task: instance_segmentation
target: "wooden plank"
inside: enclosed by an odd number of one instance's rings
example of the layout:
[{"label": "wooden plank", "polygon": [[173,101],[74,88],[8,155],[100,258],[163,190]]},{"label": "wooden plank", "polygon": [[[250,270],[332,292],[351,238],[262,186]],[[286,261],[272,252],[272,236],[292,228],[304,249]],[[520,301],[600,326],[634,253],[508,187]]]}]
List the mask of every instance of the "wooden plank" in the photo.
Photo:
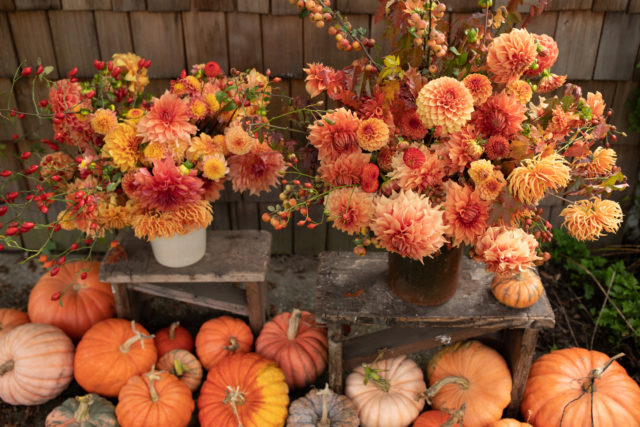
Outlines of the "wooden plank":
[{"label": "wooden plank", "polygon": [[243,201],[248,202],[266,202],[274,204],[280,201],[279,197],[282,191],[282,186],[279,184],[267,191],[263,191],[256,195],[250,195],[247,191],[243,195]]},{"label": "wooden plank", "polygon": [[[92,12],[86,11],[50,11],[49,16],[53,42],[60,71],[65,74],[76,66],[78,70],[77,77],[91,77],[95,72],[93,65],[93,60],[99,57],[99,51],[94,17]],[[82,43],[77,42],[82,39]]]},{"label": "wooden plank", "polygon": [[507,358],[512,376],[512,382],[511,401],[506,410],[507,416],[514,417],[518,415],[521,402],[533,357],[535,353],[538,331],[537,329],[509,329],[505,331],[505,337]]},{"label": "wooden plank", "polygon": [[[260,220],[260,230],[264,230],[271,233],[272,239],[271,252],[273,255],[280,254],[291,254],[293,251],[293,229],[296,224],[290,224],[285,228],[281,230],[276,230],[270,225]],[[271,204],[269,203],[263,202],[259,204],[259,214],[262,215],[262,213],[267,212],[267,207]]]},{"label": "wooden plank", "polygon": [[594,75],[594,80],[632,80],[636,63],[635,61],[640,43],[640,15],[634,15],[623,13],[607,13],[604,20],[604,25],[602,31]]},{"label": "wooden plank", "polygon": [[14,74],[18,66],[18,62],[16,58],[16,53],[14,48],[11,33],[9,27],[9,21],[6,13],[0,13],[0,46],[4,46],[0,51],[0,77],[12,77]]},{"label": "wooden plank", "polygon": [[[268,106],[268,117],[271,119],[277,116],[280,116],[286,113],[286,108],[290,106],[291,88],[290,80],[283,80],[278,83],[272,83],[272,94],[270,102]],[[286,128],[290,127],[290,116],[287,116],[272,120],[273,125]],[[289,131],[278,130],[278,131],[285,140],[289,139],[291,135]],[[271,201],[274,199],[269,199],[263,201]],[[300,71],[303,67],[299,67]]]},{"label": "wooden plank", "polygon": [[[12,122],[8,122],[3,119],[2,126],[0,126],[0,141],[11,141],[13,133],[17,133],[20,137],[24,136],[22,123],[24,119],[20,120],[16,118]],[[6,102],[9,102],[10,108],[20,108],[16,101],[15,92],[11,93],[11,84],[12,80],[8,78],[0,78],[0,99],[2,99],[3,108],[7,106]]]},{"label": "wooden plank", "polygon": [[195,64],[204,63],[211,61],[217,62],[223,70],[228,71],[229,65],[226,38],[226,29],[225,14],[221,12],[186,12],[182,14],[185,42],[187,63],[191,66]]},{"label": "wooden plank", "polygon": [[328,329],[328,360],[329,382],[331,389],[338,393],[342,393],[343,387],[343,337],[341,324],[333,322],[329,322],[327,325]]},{"label": "wooden plank", "polygon": [[214,221],[211,227],[215,230],[227,230],[231,229],[231,224],[229,208],[229,204],[224,202],[216,201],[213,206],[214,208]]},{"label": "wooden plank", "polygon": [[113,11],[128,11],[145,10],[146,7],[145,0],[112,0],[113,6]]},{"label": "wooden plank", "polygon": [[[296,226],[293,230],[294,244],[294,253],[300,255],[316,255],[325,249],[325,245],[327,232],[327,226],[325,221],[322,224],[311,230],[305,227],[300,227]],[[319,205],[312,205],[309,210],[310,215],[312,219],[316,219],[321,218],[324,207]],[[296,222],[304,218],[299,213],[295,213],[293,219],[294,226]]]},{"label": "wooden plank", "polygon": [[258,222],[259,220],[258,207],[257,203],[241,201],[242,202],[236,202],[231,204],[231,209],[232,229],[244,229],[257,230],[259,227]]},{"label": "wooden plank", "polygon": [[188,11],[190,8],[190,0],[147,0],[147,9],[150,11],[161,11],[165,12],[180,11]]},{"label": "wooden plank", "polygon": [[[551,70],[558,74],[567,74],[569,80],[576,79],[591,80],[596,59],[598,43],[604,18],[604,13],[594,13],[587,11],[566,11],[559,14],[555,37],[559,50],[559,58]],[[582,37],[575,37],[579,33]]]},{"label": "wooden plank", "polygon": [[[227,14],[228,27],[227,36],[229,47],[229,65],[239,70],[246,70],[252,68],[263,70],[262,39],[260,20],[260,15],[256,14],[238,13],[231,13]],[[242,32],[237,30],[242,28]]]},{"label": "wooden plank", "polygon": [[279,76],[289,78],[299,78],[303,77],[303,53],[302,30],[302,20],[296,16],[278,16],[264,15],[262,18],[264,54],[264,67],[269,68],[274,76]]},{"label": "wooden plank", "polygon": [[[149,84],[145,88],[145,92],[152,95],[156,97],[160,97],[165,91],[170,89],[170,79],[150,79]],[[153,69],[153,63],[151,67]]]},{"label": "wooden plank", "polygon": [[267,284],[264,282],[246,282],[246,298],[249,315],[249,323],[252,330],[256,336],[261,330],[266,320],[267,298]]},{"label": "wooden plank", "polygon": [[[263,14],[269,14],[269,0],[237,0],[237,10],[240,12],[256,13]],[[272,27],[275,32],[279,31],[279,27]]]},{"label": "wooden plank", "polygon": [[551,1],[548,10],[587,10],[592,8],[593,0],[562,0],[558,1]]},{"label": "wooden plank", "polygon": [[[35,113],[35,107],[33,104],[32,91],[34,91],[36,102],[42,99],[47,99],[49,90],[47,84],[37,79],[34,88],[32,88],[33,80],[28,80],[22,79],[16,83],[15,92],[18,108],[21,111],[28,113]],[[20,120],[23,132],[25,138],[33,140],[38,140],[44,138],[51,138],[52,134],[52,125],[49,119],[42,119],[32,115],[28,115]]]},{"label": "wooden plank", "polygon": [[609,108],[613,105],[615,92],[617,86],[617,82],[613,81],[595,81],[592,80],[588,81],[578,81],[572,82],[578,85],[582,88],[582,96],[586,99],[588,92],[594,93],[598,91],[600,92],[602,96],[607,108]]},{"label": "wooden plank", "polygon": [[111,283],[112,292],[113,292],[116,311],[117,317],[122,318],[130,319],[134,320],[132,304],[135,297],[132,292],[128,288],[127,283]]},{"label": "wooden plank", "polygon": [[[304,63],[320,62],[326,65],[338,68],[342,68],[352,63],[352,61],[360,57],[360,53],[356,52],[345,52],[337,49],[335,38],[327,33],[327,28],[319,29],[309,19],[305,19],[303,25],[304,49]],[[348,15],[348,18],[354,28],[363,27],[369,32],[370,19],[369,15]]]},{"label": "wooden plank", "polygon": [[105,59],[109,59],[116,53],[121,53],[132,52],[133,50],[128,14],[124,12],[100,11],[95,12],[96,27],[97,31],[101,57]]},{"label": "wooden plank", "polygon": [[225,189],[221,192],[221,196],[220,200],[227,202],[232,202],[241,201],[242,197],[241,193],[234,191],[230,180],[226,180],[224,184],[225,184]]},{"label": "wooden plank", "polygon": [[[627,131],[629,126],[627,119],[629,112],[630,114],[631,107],[628,102],[632,95],[639,87],[640,83],[636,81],[617,82],[614,101],[608,106],[613,109],[613,113],[608,122],[615,125],[621,130]],[[634,133],[629,133],[630,137],[628,139],[633,137]]]},{"label": "wooden plank", "polygon": [[235,10],[235,0],[194,0],[194,4],[195,10],[201,10],[224,11],[231,12]]},{"label": "wooden plank", "polygon": [[618,11],[625,12],[629,3],[629,0],[594,0],[592,10],[595,11]]},{"label": "wooden plank", "polygon": [[450,0],[445,3],[447,8],[446,10],[450,12],[463,13],[472,13],[479,12],[481,9],[475,0]]},{"label": "wooden plank", "polygon": [[629,2],[628,13],[640,13],[640,0],[630,0]]},{"label": "wooden plank", "polygon": [[62,9],[67,10],[110,10],[112,7],[111,0],[62,0]]},{"label": "wooden plank", "polygon": [[130,16],[133,40],[133,45],[137,54],[153,61],[148,73],[151,78],[176,78],[185,67],[186,69],[182,26],[180,14],[174,13],[131,12]]},{"label": "wooden plank", "polygon": [[290,4],[289,0],[271,0],[271,15],[294,15],[299,16],[299,11],[295,5]]},{"label": "wooden plank", "polygon": [[7,11],[11,11],[15,10],[15,6],[13,0],[0,0],[0,10]]},{"label": "wooden plank", "polygon": [[529,23],[526,28],[529,32],[537,34],[545,34],[554,38],[557,25],[558,16],[558,12],[546,12],[532,19]]},{"label": "wooden plank", "polygon": [[9,20],[17,55],[18,62],[25,61],[31,66],[37,65],[37,59],[41,58],[42,64],[54,66],[54,71],[48,76],[51,80],[59,77],[58,68],[51,37],[48,18],[44,11],[20,11],[18,12],[9,13]]},{"label": "wooden plank", "polygon": [[349,252],[353,251],[354,245],[353,240],[355,236],[349,236],[348,234],[336,229],[329,222],[327,225],[327,239],[326,250],[331,251],[345,251]]},{"label": "wooden plank", "polygon": [[15,2],[16,9],[21,10],[43,10],[60,9],[61,5],[60,0],[14,0]]},{"label": "wooden plank", "polygon": [[339,7],[340,12],[344,13],[365,14],[374,14],[376,11],[380,3],[378,0],[340,0]]}]

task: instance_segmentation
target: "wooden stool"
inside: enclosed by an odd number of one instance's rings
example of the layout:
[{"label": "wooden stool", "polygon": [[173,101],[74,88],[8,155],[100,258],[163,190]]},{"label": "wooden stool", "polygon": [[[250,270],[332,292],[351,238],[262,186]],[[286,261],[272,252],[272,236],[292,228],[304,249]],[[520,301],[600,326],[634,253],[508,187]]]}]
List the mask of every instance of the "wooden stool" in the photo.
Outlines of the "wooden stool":
[{"label": "wooden stool", "polygon": [[[135,292],[168,298],[192,304],[230,312],[248,317],[251,328],[256,333],[261,329],[266,317],[267,303],[266,275],[270,258],[271,234],[265,231],[249,230],[221,231],[207,230],[207,253],[198,263],[184,268],[170,268],[162,266],[155,260],[149,243],[135,237],[131,231],[121,233],[118,237],[120,247],[110,250],[101,266],[99,280],[111,283],[114,295],[118,317],[134,319],[138,316],[135,298]],[[245,290],[240,288],[238,284],[244,284]]]},{"label": "wooden stool", "polygon": [[[553,327],[555,322],[553,311],[544,292],[538,302],[528,309],[512,309],[497,302],[490,291],[491,274],[485,272],[483,265],[463,256],[460,281],[455,296],[445,304],[433,307],[424,307],[407,303],[391,292],[387,279],[387,253],[370,253],[363,257],[345,252],[325,252],[320,255],[316,307],[317,314],[327,322],[329,338],[329,381],[333,391],[342,392],[343,369],[351,369],[365,362],[371,362],[383,348],[385,358],[432,348],[498,331],[504,331],[504,346],[503,351],[511,370],[513,379],[512,400],[507,410],[508,416],[517,413],[536,346],[538,328]],[[385,325],[389,327],[373,333],[344,339],[342,324],[373,325]]]}]

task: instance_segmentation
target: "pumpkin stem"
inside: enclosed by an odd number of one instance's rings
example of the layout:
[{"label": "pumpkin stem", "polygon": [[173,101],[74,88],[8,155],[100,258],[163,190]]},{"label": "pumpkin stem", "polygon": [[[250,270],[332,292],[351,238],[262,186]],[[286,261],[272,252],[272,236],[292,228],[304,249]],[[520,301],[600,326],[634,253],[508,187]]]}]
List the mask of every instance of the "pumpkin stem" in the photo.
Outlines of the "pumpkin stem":
[{"label": "pumpkin stem", "polygon": [[466,407],[466,403],[463,403],[459,409],[455,411],[451,412],[447,411],[451,417],[444,423],[443,423],[441,427],[452,427],[456,425],[462,426],[464,422],[464,418]]},{"label": "pumpkin stem", "polygon": [[609,367],[615,360],[625,356],[625,353],[620,353],[610,358],[603,366],[593,369],[588,376],[586,380],[583,384],[583,389],[585,392],[592,393],[593,391],[595,380],[600,378]]},{"label": "pumpkin stem", "polygon": [[123,353],[128,353],[131,349],[132,345],[139,341],[140,341],[141,346],[144,350],[144,339],[152,339],[156,336],[154,334],[148,335],[143,334],[139,331],[135,329],[135,321],[132,319],[131,324],[134,335],[126,341],[120,346],[120,351]]},{"label": "pumpkin stem", "polygon": [[294,308],[289,319],[287,335],[288,340],[295,340],[297,335],[300,322],[302,313],[298,308]]},{"label": "pumpkin stem", "polygon": [[159,400],[159,396],[155,387],[154,382],[160,380],[159,371],[156,371],[155,366],[156,365],[152,365],[151,371],[146,374],[145,375],[148,380],[149,384],[149,388],[150,396],[152,402],[156,402]]},{"label": "pumpkin stem", "polygon": [[13,360],[9,360],[0,365],[0,376],[1,376],[13,370],[14,366],[14,362]]},{"label": "pumpkin stem", "polygon": [[364,386],[370,381],[384,392],[388,392],[390,388],[390,385],[387,379],[383,378],[380,374],[382,372],[386,372],[386,370],[373,368],[372,364],[364,364],[361,366],[365,369],[364,380]]},{"label": "pumpkin stem", "polygon": [[74,421],[81,423],[89,421],[90,417],[89,410],[90,406],[94,403],[94,394],[88,394],[84,396],[76,396],[75,398],[79,405],[74,414]]},{"label": "pumpkin stem", "polygon": [[180,326],[180,322],[178,321],[172,322],[169,328],[169,332],[168,336],[170,340],[174,340],[176,338],[175,333],[176,329]]},{"label": "pumpkin stem", "polygon": [[173,362],[174,367],[173,365],[175,375],[179,377],[183,375],[184,374],[186,369],[181,361],[177,359],[176,358]]},{"label": "pumpkin stem", "polygon": [[230,386],[226,386],[225,397],[223,401],[224,404],[230,404],[233,411],[238,421],[238,427],[244,427],[238,411],[236,406],[240,406],[244,404],[246,400],[244,394],[239,390],[239,386],[236,386],[235,390]]},{"label": "pumpkin stem", "polygon": [[229,345],[227,346],[222,346],[223,349],[231,352],[235,352],[239,347],[239,344],[237,340],[234,336],[230,336],[228,342],[229,340]]},{"label": "pumpkin stem", "polygon": [[330,395],[331,391],[328,384],[325,384],[325,388],[317,393],[317,394],[321,396],[322,400],[322,415],[320,421],[316,425],[316,427],[330,427],[331,421],[328,416],[327,400],[329,395]]},{"label": "pumpkin stem", "polygon": [[455,384],[459,386],[463,389],[468,389],[470,385],[469,381],[462,377],[454,376],[450,376],[444,378],[437,382],[422,393],[417,396],[417,400],[423,397],[430,406],[432,404],[431,399],[445,386],[451,384]]}]

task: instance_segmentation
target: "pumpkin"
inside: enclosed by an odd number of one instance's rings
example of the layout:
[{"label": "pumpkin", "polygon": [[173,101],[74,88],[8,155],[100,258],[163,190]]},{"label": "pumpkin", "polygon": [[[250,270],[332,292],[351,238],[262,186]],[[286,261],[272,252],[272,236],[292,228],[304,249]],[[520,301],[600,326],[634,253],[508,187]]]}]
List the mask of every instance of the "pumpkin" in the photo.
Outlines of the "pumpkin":
[{"label": "pumpkin", "polygon": [[524,271],[513,273],[496,273],[491,284],[491,290],[494,296],[500,303],[513,308],[526,308],[532,306],[539,299],[543,292],[543,286],[539,276],[533,269],[528,269]]},{"label": "pumpkin", "polygon": [[446,412],[438,410],[430,410],[421,414],[414,422],[413,427],[442,427],[445,423],[449,422],[450,423],[445,425],[451,425],[451,427],[459,427],[458,421],[460,416],[464,416],[464,411],[462,410],[456,411],[454,417],[458,416],[458,419],[451,421],[451,415]]},{"label": "pumpkin", "polygon": [[72,341],[58,328],[51,325],[32,323],[28,323],[16,327],[7,333],[0,341],[0,400],[13,405],[39,405],[54,398],[64,391],[73,378],[73,369],[74,347]]},{"label": "pumpkin", "polygon": [[202,427],[236,427],[240,425],[244,427],[279,427],[284,425],[287,415],[287,409],[289,402],[288,389],[283,372],[273,361],[264,358],[254,353],[242,353],[226,357],[209,372],[206,380],[201,388],[198,400],[199,420]]},{"label": "pumpkin", "polygon": [[541,357],[533,363],[525,388],[521,408],[522,415],[532,424],[538,426],[560,426],[564,427],[581,426],[606,427],[621,426],[636,427],[640,426],[640,386],[629,376],[624,368],[615,361],[622,353],[611,358],[601,352],[588,350],[581,348],[572,348],[554,351]]},{"label": "pumpkin", "polygon": [[185,427],[189,424],[195,405],[191,392],[189,388],[168,372],[158,371],[153,368],[147,373],[131,377],[119,392],[116,413],[118,421],[122,427]]},{"label": "pumpkin", "polygon": [[511,400],[512,380],[510,372],[505,361],[497,351],[477,341],[462,341],[443,348],[437,352],[427,365],[426,374],[431,386],[426,395],[427,400],[434,409],[441,409],[458,410],[465,404],[464,427],[483,427],[502,418],[502,413]]},{"label": "pumpkin", "polygon": [[318,325],[313,314],[294,309],[292,313],[283,313],[276,316],[270,321],[265,324],[256,341],[256,352],[264,357],[276,361],[285,374],[286,380],[290,388],[302,388],[315,382],[316,378],[325,370],[327,361],[327,348],[328,344],[327,329]]},{"label": "pumpkin", "polygon": [[517,420],[513,419],[502,419],[490,425],[492,426],[489,427],[534,427],[530,424],[525,422],[521,422]]},{"label": "pumpkin", "polygon": [[29,318],[26,313],[18,310],[7,308],[0,308],[0,338],[17,326],[24,324],[29,322]]},{"label": "pumpkin", "polygon": [[84,396],[77,396],[66,400],[59,406],[53,409],[48,415],[45,421],[45,427],[117,427],[118,423],[116,418],[114,405],[109,401],[95,394],[88,394]]},{"label": "pumpkin", "polygon": [[114,318],[104,320],[94,325],[87,331],[78,345],[74,361],[75,379],[84,390],[96,393],[109,397],[116,397],[124,384],[132,377],[148,371],[157,360],[157,352],[152,338],[146,329],[133,321]]},{"label": "pumpkin", "polygon": [[246,353],[250,351],[253,345],[254,337],[249,327],[244,321],[228,316],[222,316],[217,318],[209,320],[202,325],[196,337],[195,343],[196,353],[202,364],[207,370],[211,370],[215,365],[225,358],[236,353]]},{"label": "pumpkin", "polygon": [[194,346],[193,338],[189,331],[180,325],[180,322],[174,322],[167,328],[162,329],[157,332],[154,340],[157,350],[159,358],[170,351],[176,349],[183,349],[193,353],[193,344]]},{"label": "pumpkin", "polygon": [[418,415],[424,406],[424,400],[415,398],[420,394],[424,392],[426,387],[421,370],[415,362],[405,356],[400,356],[378,361],[355,368],[346,378],[345,393],[353,402],[356,406],[362,427],[403,427],[409,425]]},{"label": "pumpkin", "polygon": [[[55,277],[46,272],[38,281],[30,293],[28,305],[28,314],[33,323],[45,323],[60,327],[73,341],[78,341],[91,326],[104,319],[113,317],[115,313],[115,307],[114,298],[110,284],[99,281],[98,276],[100,266],[99,262],[76,261],[63,264]],[[81,276],[84,271],[88,276],[83,280]]]},{"label": "pumpkin", "polygon": [[157,367],[160,370],[166,371],[176,376],[193,392],[200,386],[203,375],[202,365],[192,353],[182,349],[177,349],[167,353],[159,359]]},{"label": "pumpkin", "polygon": [[289,415],[287,419],[287,427],[306,427],[310,426],[333,427],[358,427],[360,423],[355,406],[348,397],[334,393],[327,384],[323,390],[319,391],[314,389],[302,397],[294,401],[289,408]]}]

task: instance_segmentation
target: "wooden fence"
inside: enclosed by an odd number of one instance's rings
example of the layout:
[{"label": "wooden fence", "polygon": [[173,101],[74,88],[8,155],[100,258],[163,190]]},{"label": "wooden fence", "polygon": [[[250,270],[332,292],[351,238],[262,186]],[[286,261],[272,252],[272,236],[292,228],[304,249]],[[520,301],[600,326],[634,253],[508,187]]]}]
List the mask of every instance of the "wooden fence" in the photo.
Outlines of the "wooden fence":
[{"label": "wooden fence", "polygon": [[[113,53],[131,51],[152,60],[149,91],[157,95],[169,86],[169,80],[193,64],[215,59],[225,69],[270,68],[273,75],[285,78],[277,87],[281,94],[305,96],[302,69],[308,62],[321,62],[340,67],[352,62],[354,55],[336,50],[334,40],[308,20],[298,18],[297,9],[286,0],[0,0],[0,99],[7,99],[12,74],[23,59],[34,65],[38,57],[55,68],[54,77],[62,76],[77,65],[79,78],[93,75],[93,59],[108,59]],[[628,99],[639,86],[640,72],[634,66],[640,59],[640,0],[553,0],[549,11],[531,22],[528,30],[553,36],[558,43],[560,55],[553,71],[582,86],[585,92],[599,90],[607,103],[614,111],[611,122],[623,130],[627,128]],[[215,229],[272,228],[260,222],[260,216],[269,204],[277,200],[278,190],[258,197],[228,192],[215,205]],[[345,249],[350,247],[350,238],[325,225],[312,230],[291,227],[274,233],[273,253],[315,254],[325,249]],[[6,145],[2,167],[18,165],[17,153],[32,141],[53,136],[50,125],[28,116],[12,128],[5,123],[0,123],[0,141]],[[620,138],[615,147],[619,156],[619,164],[628,177],[632,188],[620,197],[628,208],[637,180],[640,149],[640,135],[630,133],[628,138]],[[380,40],[384,29],[383,24],[375,24],[372,17],[379,0],[333,0],[333,4],[348,15],[354,25],[366,27],[373,37]],[[453,25],[477,10],[477,0],[448,0],[446,17]],[[23,111],[29,111],[32,101],[31,87],[19,81],[12,101]],[[553,224],[559,226],[558,214],[563,206],[560,201],[550,200],[542,204]],[[33,246],[43,239],[42,233],[32,231],[23,237],[27,245]],[[36,88],[35,99],[46,97],[45,88]],[[535,0],[525,0],[521,9],[524,13]],[[621,241],[622,233],[605,240],[609,243]],[[24,189],[27,183],[16,183],[14,189]],[[33,211],[32,218],[42,219],[42,214]],[[506,4],[508,0],[495,0],[497,6]],[[11,138],[14,133],[20,136],[16,142]]]}]

